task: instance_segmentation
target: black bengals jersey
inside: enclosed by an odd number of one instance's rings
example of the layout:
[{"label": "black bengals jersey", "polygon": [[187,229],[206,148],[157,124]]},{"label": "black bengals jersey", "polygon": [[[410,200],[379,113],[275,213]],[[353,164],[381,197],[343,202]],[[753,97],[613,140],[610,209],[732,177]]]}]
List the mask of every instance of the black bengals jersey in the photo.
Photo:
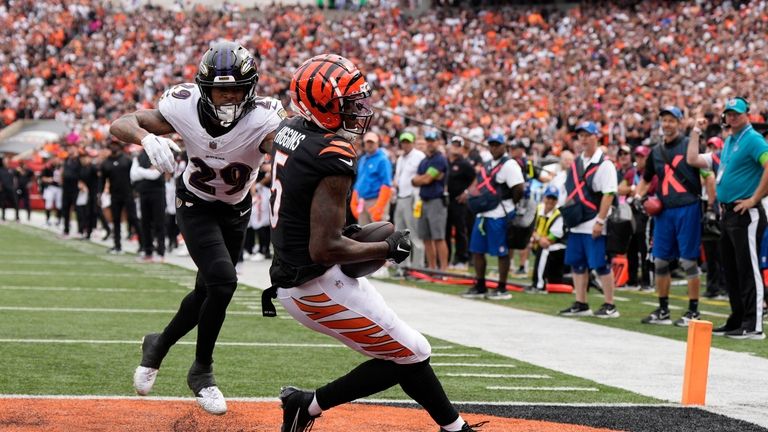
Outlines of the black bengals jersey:
[{"label": "black bengals jersey", "polygon": [[288,288],[300,285],[305,282],[324,273],[328,268],[312,262],[309,251],[311,203],[317,186],[324,177],[340,175],[356,176],[357,159],[353,145],[340,136],[325,131],[297,116],[292,118],[283,120],[277,130],[272,149],[271,227],[272,226],[271,238],[275,251],[270,274],[273,286]]}]

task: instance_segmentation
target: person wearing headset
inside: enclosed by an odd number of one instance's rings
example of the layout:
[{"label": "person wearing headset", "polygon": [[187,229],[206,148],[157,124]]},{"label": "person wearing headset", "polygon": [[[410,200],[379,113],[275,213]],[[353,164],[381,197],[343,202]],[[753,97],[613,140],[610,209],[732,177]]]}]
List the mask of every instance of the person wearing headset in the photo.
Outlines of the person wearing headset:
[{"label": "person wearing headset", "polygon": [[[726,123],[731,128],[731,134],[725,141],[716,175],[716,192],[721,208],[721,243],[722,263],[728,289],[731,313],[725,324],[714,329],[712,333],[735,339],[765,340],[762,326],[763,288],[758,261],[759,242],[766,228],[766,215],[760,203],[768,190],[768,145],[763,137],[753,129],[748,117],[749,101],[739,96],[727,101],[723,113]],[[703,168],[713,166],[712,153],[699,154],[699,139],[702,134],[701,125],[706,124],[704,118],[698,115],[692,131],[686,157],[690,165]]]}]

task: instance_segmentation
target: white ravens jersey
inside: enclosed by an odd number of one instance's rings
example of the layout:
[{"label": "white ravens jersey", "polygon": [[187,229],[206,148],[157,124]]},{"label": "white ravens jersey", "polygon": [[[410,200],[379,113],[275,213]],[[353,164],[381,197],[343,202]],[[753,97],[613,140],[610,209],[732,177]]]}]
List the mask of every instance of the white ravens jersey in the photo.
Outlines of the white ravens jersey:
[{"label": "white ravens jersey", "polygon": [[183,139],[188,156],[189,162],[183,174],[183,181],[188,190],[205,201],[221,201],[233,205],[243,201],[257,177],[259,168],[264,156],[259,147],[265,136],[277,128],[285,114],[280,101],[272,98],[260,98],[256,100],[254,108],[243,116],[229,132],[218,137],[210,136],[199,120],[197,108],[200,94],[198,86],[191,83],[183,83],[168,89],[159,102],[158,108],[163,116]]}]

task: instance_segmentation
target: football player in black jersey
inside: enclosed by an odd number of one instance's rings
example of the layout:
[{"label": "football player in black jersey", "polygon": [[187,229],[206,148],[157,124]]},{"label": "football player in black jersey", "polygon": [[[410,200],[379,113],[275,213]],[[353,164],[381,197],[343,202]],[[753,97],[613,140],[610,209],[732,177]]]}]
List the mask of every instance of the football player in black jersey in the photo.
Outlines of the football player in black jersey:
[{"label": "football player in black jersey", "polygon": [[399,384],[407,394],[423,406],[443,431],[472,431],[450,402],[429,363],[431,348],[426,338],[398,318],[366,278],[355,279],[344,274],[339,265],[379,259],[391,259],[399,263],[407,258],[412,247],[408,231],[395,231],[385,241],[361,243],[346,237],[356,228],[345,227],[346,204],[356,171],[356,156],[352,141],[367,130],[373,112],[368,106],[369,86],[361,72],[348,59],[327,53],[308,60],[295,72],[290,87],[293,106],[301,115],[283,121],[277,131],[273,146],[273,177],[271,201],[272,240],[275,250],[270,274],[273,287],[264,294],[277,297],[288,312],[306,327],[333,337],[355,350],[371,358],[347,374],[311,392],[285,386],[280,393],[283,410],[282,432],[307,431],[323,410],[379,392]]},{"label": "football player in black jersey", "polygon": [[225,317],[227,307],[237,286],[235,264],[242,248],[251,208],[249,191],[265,153],[269,151],[275,130],[284,114],[278,100],[256,97],[255,86],[258,80],[254,58],[244,47],[232,42],[217,42],[204,54],[196,78],[196,84],[181,84],[168,90],[155,110],[141,110],[123,116],[111,125],[111,133],[121,141],[142,144],[154,167],[163,172],[173,172],[175,165],[172,149],[179,150],[170,139],[156,136],[176,132],[183,137],[190,160],[177,186],[176,201],[178,224],[190,254],[198,269],[194,291],[184,297],[177,313],[162,332],[145,336],[142,343],[142,360],[134,375],[134,386],[138,394],[146,395],[152,388],[162,361],[171,346],[196,326],[198,330],[195,358],[186,380],[202,408],[213,414],[224,414],[227,408],[225,400],[215,381],[212,368],[214,347]]}]

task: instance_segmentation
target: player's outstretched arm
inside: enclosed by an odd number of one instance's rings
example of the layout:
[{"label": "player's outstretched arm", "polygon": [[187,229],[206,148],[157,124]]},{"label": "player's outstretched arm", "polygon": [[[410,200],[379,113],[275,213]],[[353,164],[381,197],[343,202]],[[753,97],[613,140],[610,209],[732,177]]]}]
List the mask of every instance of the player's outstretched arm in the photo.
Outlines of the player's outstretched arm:
[{"label": "player's outstretched arm", "polygon": [[156,108],[149,110],[139,110],[122,116],[113,122],[110,127],[110,133],[121,141],[136,144],[141,144],[144,137],[149,134],[159,135],[163,135],[175,132],[172,126]]},{"label": "player's outstretched arm", "polygon": [[342,235],[346,220],[346,201],[347,191],[351,188],[352,178],[348,176],[330,176],[322,179],[316,189],[312,200],[310,222],[311,226],[309,248],[311,258],[316,263],[323,265],[343,264],[388,258],[389,246],[385,241],[365,243],[355,241]]}]

